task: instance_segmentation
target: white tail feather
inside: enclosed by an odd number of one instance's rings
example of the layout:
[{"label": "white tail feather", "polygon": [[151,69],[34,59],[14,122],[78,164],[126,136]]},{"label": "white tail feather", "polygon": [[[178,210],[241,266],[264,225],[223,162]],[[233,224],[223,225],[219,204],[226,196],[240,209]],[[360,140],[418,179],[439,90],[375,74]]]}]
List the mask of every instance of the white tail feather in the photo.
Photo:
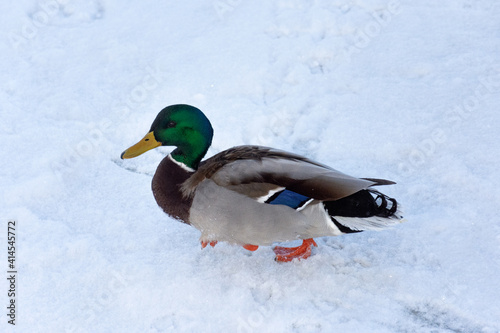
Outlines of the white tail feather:
[{"label": "white tail feather", "polygon": [[332,216],[335,220],[344,226],[350,229],[358,231],[369,230],[381,230],[395,225],[404,222],[402,213],[399,209],[390,217],[381,217],[375,216],[363,218],[359,217],[352,217]]}]

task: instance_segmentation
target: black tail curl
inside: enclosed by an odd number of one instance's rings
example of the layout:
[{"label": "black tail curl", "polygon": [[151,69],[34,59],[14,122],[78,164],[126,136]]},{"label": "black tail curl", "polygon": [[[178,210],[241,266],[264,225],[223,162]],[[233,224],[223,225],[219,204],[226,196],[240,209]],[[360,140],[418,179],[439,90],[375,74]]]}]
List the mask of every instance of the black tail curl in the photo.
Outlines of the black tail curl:
[{"label": "black tail curl", "polygon": [[397,210],[397,201],[375,190],[370,189],[368,190],[363,190],[341,199],[333,201],[324,202],[324,205],[328,213],[332,216],[355,217],[369,217],[373,216],[386,217],[392,217]]},{"label": "black tail curl", "polygon": [[327,212],[332,218],[333,222],[337,225],[341,232],[347,233],[358,232],[362,230],[354,230],[338,222],[334,217],[346,217],[367,218],[375,216],[385,218],[389,218],[393,217],[397,210],[398,204],[396,200],[387,196],[382,193],[372,189],[368,189],[359,191],[351,195],[338,200],[322,202]]}]

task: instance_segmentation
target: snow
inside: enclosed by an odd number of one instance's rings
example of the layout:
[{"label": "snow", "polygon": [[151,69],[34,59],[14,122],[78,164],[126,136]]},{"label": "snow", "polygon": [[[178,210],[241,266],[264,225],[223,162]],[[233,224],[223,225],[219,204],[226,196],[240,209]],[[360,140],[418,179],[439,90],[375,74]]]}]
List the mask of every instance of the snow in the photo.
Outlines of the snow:
[{"label": "snow", "polygon": [[[180,2],[96,0],[27,0],[1,3],[0,86],[2,158],[0,162],[1,201],[0,264],[7,277],[7,221],[16,220],[18,278],[16,327],[9,324],[6,314],[1,315],[0,331],[15,332],[500,332],[500,196],[499,192],[500,64],[500,3],[492,0],[399,1],[395,0],[267,1],[216,0]],[[275,263],[271,247],[261,247],[254,253],[226,244],[200,250],[199,231],[170,219],[157,207],[150,189],[151,175],[170,148],[161,148],[131,160],[121,161],[120,153],[145,135],[157,113],[167,105],[187,102],[205,111],[216,132],[209,155],[239,144],[266,145],[302,154],[354,176],[388,178],[399,184],[381,189],[404,204],[406,223],[385,231],[315,239],[319,246],[308,260],[286,264]],[[0,283],[1,307],[9,305],[7,279]]]}]

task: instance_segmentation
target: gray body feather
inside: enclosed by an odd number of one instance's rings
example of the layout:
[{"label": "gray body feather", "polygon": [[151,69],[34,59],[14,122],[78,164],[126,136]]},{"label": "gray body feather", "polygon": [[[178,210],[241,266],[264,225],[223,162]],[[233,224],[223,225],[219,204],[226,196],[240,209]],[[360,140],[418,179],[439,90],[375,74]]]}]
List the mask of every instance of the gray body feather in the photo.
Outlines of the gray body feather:
[{"label": "gray body feather", "polygon": [[[337,200],[375,185],[393,184],[393,182],[377,179],[361,179],[350,176],[300,156],[269,148],[253,146],[239,146],[223,152],[205,161],[200,167],[182,186],[183,196],[193,200],[189,213],[189,222],[202,232],[201,241],[224,241],[237,244],[269,245],[276,242],[327,236],[334,236],[342,234],[325,210],[322,201]],[[264,197],[272,191],[282,187],[314,199],[298,210],[282,205],[269,205],[258,199]],[[367,219],[352,218],[355,230],[378,229],[395,223],[398,219],[374,217],[372,222]],[[341,218],[341,224],[349,227],[349,218]]]},{"label": "gray body feather", "polygon": [[224,241],[235,244],[270,245],[274,242],[279,242],[323,236],[332,236],[341,234],[328,217],[320,201],[313,202],[299,212],[285,205],[272,205],[260,203],[246,196],[218,185],[211,180],[206,180],[199,185],[193,200],[190,215],[191,224],[202,232],[201,241]]}]

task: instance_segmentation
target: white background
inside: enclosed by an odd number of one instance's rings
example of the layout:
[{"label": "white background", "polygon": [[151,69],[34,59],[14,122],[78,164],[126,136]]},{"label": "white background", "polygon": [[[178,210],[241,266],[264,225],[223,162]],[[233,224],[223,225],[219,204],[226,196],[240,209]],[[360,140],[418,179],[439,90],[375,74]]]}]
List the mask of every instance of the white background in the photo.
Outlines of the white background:
[{"label": "white background", "polygon": [[[0,169],[1,195],[0,270],[7,275],[6,229],[9,218],[17,220],[17,332],[500,332],[500,199],[499,188],[500,136],[500,4],[494,0],[396,1],[341,0],[325,1],[268,1],[224,0],[210,1],[26,0],[0,3],[0,136],[1,150]],[[145,135],[157,113],[166,105],[186,103],[202,108],[213,124],[216,133],[209,155],[239,144],[266,145],[302,154],[354,176],[388,178],[399,184],[382,189],[402,202],[407,222],[387,231],[315,239],[319,246],[308,260],[284,264],[275,263],[271,247],[261,247],[254,253],[224,243],[201,251],[198,231],[168,218],[156,205],[150,189],[151,176],[160,160],[172,149],[161,148],[129,161],[119,160],[120,153]],[[8,281],[0,278],[0,331],[13,331],[6,315]]]}]

